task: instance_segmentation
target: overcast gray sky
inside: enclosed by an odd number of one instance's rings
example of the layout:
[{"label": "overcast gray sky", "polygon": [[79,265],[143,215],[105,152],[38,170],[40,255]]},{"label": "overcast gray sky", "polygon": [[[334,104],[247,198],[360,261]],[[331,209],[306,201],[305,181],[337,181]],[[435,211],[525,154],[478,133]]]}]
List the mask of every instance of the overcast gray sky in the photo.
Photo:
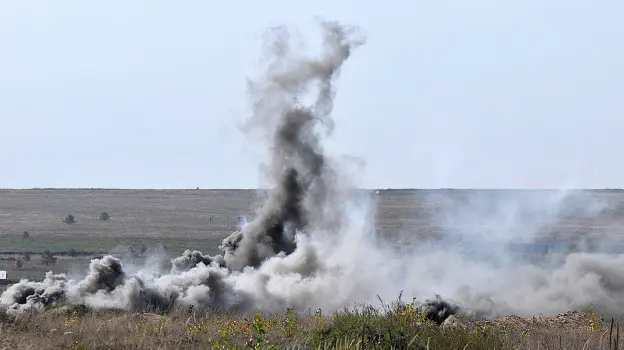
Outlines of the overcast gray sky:
[{"label": "overcast gray sky", "polygon": [[475,188],[624,187],[624,162],[620,155],[624,145],[624,39],[624,1],[571,0],[375,1],[154,1],[5,1],[0,6],[0,187],[216,188],[255,187],[259,185],[257,144],[247,142],[236,125],[249,114],[246,96],[246,78],[257,75],[261,36],[268,27],[283,24],[296,27],[313,44],[319,42],[318,16],[360,26],[367,33],[367,42],[347,62],[340,77],[335,110],[336,129],[328,146],[332,154],[362,157],[367,163],[356,179],[362,187]]}]

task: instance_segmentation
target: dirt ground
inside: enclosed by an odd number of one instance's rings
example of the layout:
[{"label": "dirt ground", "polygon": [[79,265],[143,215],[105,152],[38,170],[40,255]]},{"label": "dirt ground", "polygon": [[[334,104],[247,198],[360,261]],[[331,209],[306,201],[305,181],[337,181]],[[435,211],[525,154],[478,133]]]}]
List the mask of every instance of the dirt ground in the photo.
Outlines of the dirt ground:
[{"label": "dirt ground", "polygon": [[[0,190],[0,270],[8,270],[8,279],[31,278],[41,279],[47,270],[72,271],[84,269],[88,260],[95,256],[110,252],[127,252],[129,246],[138,251],[144,246],[152,250],[157,248],[169,256],[176,256],[188,248],[214,254],[222,239],[238,228],[239,216],[251,217],[262,202],[262,193],[254,190],[42,190]],[[624,192],[619,190],[579,191],[564,194],[549,191],[478,190],[373,190],[365,192],[373,198],[377,232],[389,238],[416,241],[451,234],[457,235],[492,232],[494,236],[506,230],[528,229],[535,238],[524,253],[539,253],[546,247],[554,248],[557,244],[570,245],[577,237],[596,235],[616,236],[624,231]],[[58,257],[54,266],[43,265],[38,255],[48,249]],[[23,259],[25,253],[31,254],[31,261],[24,261],[21,268],[17,268],[15,258]],[[77,222],[70,225],[61,221],[68,214],[74,215]],[[106,212],[111,216],[109,221],[98,220],[101,212]],[[617,245],[611,244],[610,249],[619,249]],[[525,232],[514,232],[520,238]],[[24,237],[24,231],[28,231],[28,237]]]}]

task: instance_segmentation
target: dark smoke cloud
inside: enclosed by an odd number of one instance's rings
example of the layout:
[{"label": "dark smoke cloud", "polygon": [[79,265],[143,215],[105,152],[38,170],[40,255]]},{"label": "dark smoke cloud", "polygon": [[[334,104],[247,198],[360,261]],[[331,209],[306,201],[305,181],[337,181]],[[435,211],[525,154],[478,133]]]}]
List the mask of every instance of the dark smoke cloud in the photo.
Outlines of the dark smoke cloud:
[{"label": "dark smoke cloud", "polygon": [[440,295],[436,295],[436,299],[430,299],[425,301],[421,306],[426,312],[426,318],[435,322],[438,324],[442,324],[448,317],[458,312],[458,306],[451,303],[447,301],[442,299]]},{"label": "dark smoke cloud", "polygon": [[[319,60],[287,60],[292,54],[285,42],[278,40],[271,47],[278,53],[271,65],[268,76],[251,91],[255,102],[254,113],[248,125],[265,129],[271,137],[269,147],[271,151],[271,174],[278,185],[269,193],[269,197],[253,222],[224,240],[221,248],[225,253],[225,263],[230,269],[239,270],[247,266],[257,267],[265,260],[281,252],[289,255],[296,249],[295,236],[299,233],[305,233],[312,219],[318,224],[327,224],[337,230],[339,221],[322,220],[328,207],[336,218],[343,216],[333,200],[333,193],[337,192],[332,171],[328,166],[320,144],[320,137],[316,128],[318,124],[329,123],[335,94],[332,83],[334,77],[355,46],[359,44],[349,38],[347,29],[337,23],[323,23],[324,33],[324,55]],[[318,90],[313,106],[302,106],[298,100],[311,88],[314,82]],[[275,33],[278,38],[285,38],[283,28]]]},{"label": "dark smoke cloud", "polygon": [[186,249],[182,255],[172,260],[172,273],[187,271],[195,267],[200,263],[207,266],[211,265],[214,262],[220,266],[225,268],[225,262],[222,255],[218,255],[214,256],[205,255],[199,251],[193,251]]}]

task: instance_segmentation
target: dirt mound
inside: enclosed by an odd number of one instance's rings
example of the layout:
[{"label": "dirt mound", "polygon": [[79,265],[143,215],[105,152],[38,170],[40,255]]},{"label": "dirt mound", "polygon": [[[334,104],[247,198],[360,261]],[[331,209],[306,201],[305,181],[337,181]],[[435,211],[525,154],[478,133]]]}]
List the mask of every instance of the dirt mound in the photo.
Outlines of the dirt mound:
[{"label": "dirt mound", "polygon": [[530,318],[523,318],[513,315],[508,315],[500,317],[499,319],[487,322],[489,324],[493,326],[512,328],[525,328],[529,327],[548,328],[554,328],[572,330],[586,328],[590,327],[593,316],[590,313],[574,311],[570,311],[565,313],[561,313],[553,316],[534,316]]},{"label": "dirt mound", "polygon": [[467,328],[472,325],[470,321],[460,317],[458,317],[455,315],[449,315],[451,316],[447,317],[441,325],[442,328],[448,329],[452,330],[458,328]]}]

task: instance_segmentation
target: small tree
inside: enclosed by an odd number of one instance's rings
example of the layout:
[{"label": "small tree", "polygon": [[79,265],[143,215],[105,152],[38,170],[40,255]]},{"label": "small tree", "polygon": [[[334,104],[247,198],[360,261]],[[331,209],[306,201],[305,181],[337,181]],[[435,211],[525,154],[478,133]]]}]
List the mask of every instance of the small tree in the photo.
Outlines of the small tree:
[{"label": "small tree", "polygon": [[75,217],[71,214],[68,214],[62,221],[67,224],[72,224],[76,223]]},{"label": "small tree", "polygon": [[25,253],[23,257],[23,260],[26,261],[30,261],[31,257],[29,253]]},{"label": "small tree", "polygon": [[100,220],[102,221],[106,221],[110,219],[110,217],[108,213],[106,212],[102,212],[100,215]]},{"label": "small tree", "polygon": [[26,230],[25,230],[22,235],[24,239],[25,238],[28,238],[30,235],[28,231]]},{"label": "small tree", "polygon": [[46,265],[50,265],[55,263],[57,259],[57,258],[53,256],[53,255],[49,250],[45,250],[41,255],[41,263]]},{"label": "small tree", "polygon": [[17,269],[21,269],[23,266],[23,262],[22,260],[18,258],[15,262],[15,266]]}]

